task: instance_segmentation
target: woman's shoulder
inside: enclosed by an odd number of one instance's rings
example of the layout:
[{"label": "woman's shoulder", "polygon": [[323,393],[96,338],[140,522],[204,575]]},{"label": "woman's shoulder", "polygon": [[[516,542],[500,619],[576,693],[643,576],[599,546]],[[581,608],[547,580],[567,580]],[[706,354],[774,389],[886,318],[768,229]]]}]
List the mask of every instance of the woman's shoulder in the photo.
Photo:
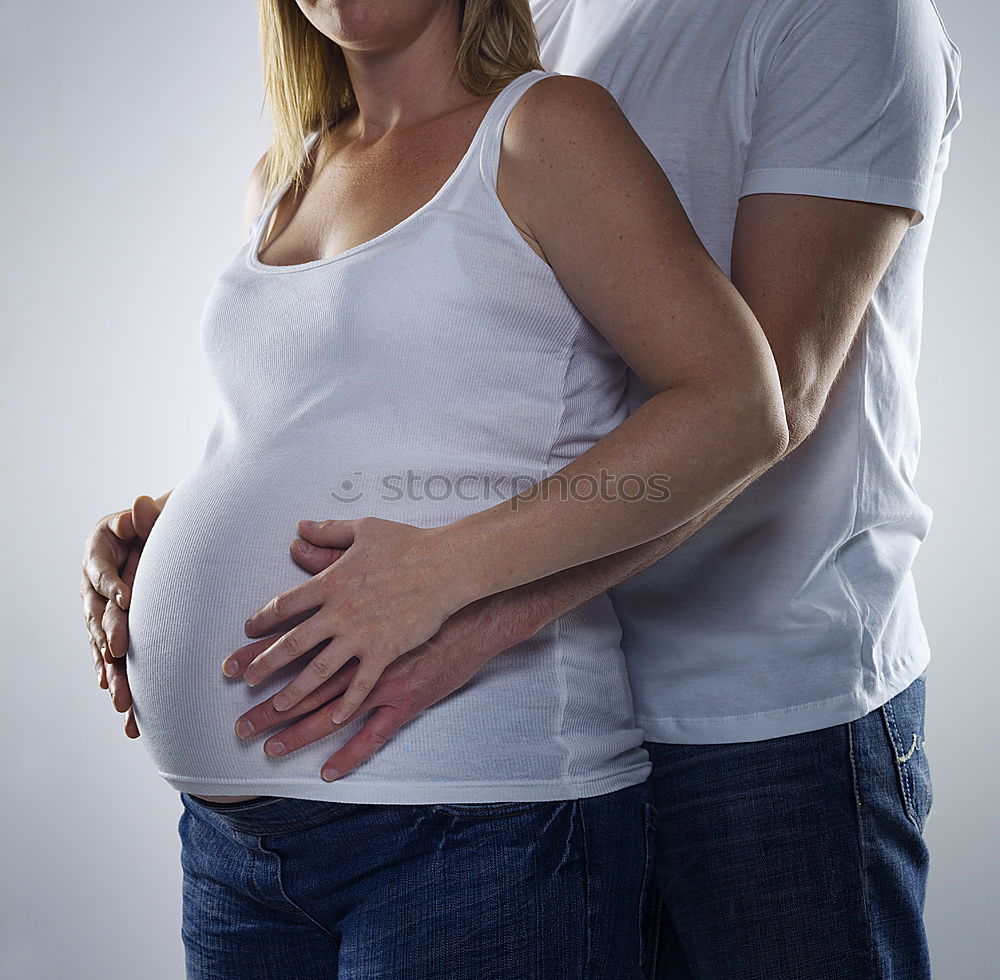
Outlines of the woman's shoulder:
[{"label": "woman's shoulder", "polygon": [[522,93],[511,110],[504,129],[503,154],[512,161],[532,162],[536,168],[539,164],[557,162],[560,157],[579,152],[593,152],[597,145],[635,136],[634,131],[614,97],[603,85],[584,77],[554,73],[540,78]]},{"label": "woman's shoulder", "polygon": [[650,154],[612,94],[603,85],[583,77],[553,73],[542,77],[522,93],[509,114],[502,137],[501,158],[509,182],[520,185],[531,197],[547,193],[547,186],[572,173],[586,172],[603,176]]},{"label": "woman's shoulder", "polygon": [[607,124],[600,121],[610,116],[622,116],[621,110],[614,96],[601,84],[586,77],[557,73],[540,76],[520,97],[511,111],[507,125],[530,132],[548,128],[571,130],[590,124],[597,124],[599,128]]}]

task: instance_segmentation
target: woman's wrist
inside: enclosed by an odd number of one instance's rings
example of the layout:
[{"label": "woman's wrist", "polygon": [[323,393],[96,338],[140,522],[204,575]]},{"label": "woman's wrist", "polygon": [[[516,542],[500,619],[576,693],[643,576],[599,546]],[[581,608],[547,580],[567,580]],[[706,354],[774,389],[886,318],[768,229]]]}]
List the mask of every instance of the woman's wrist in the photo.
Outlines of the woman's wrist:
[{"label": "woman's wrist", "polygon": [[489,553],[481,541],[477,542],[474,533],[474,526],[467,517],[446,525],[426,529],[431,557],[431,571],[442,584],[444,598],[452,613],[470,604],[502,590],[503,586],[498,584]]}]

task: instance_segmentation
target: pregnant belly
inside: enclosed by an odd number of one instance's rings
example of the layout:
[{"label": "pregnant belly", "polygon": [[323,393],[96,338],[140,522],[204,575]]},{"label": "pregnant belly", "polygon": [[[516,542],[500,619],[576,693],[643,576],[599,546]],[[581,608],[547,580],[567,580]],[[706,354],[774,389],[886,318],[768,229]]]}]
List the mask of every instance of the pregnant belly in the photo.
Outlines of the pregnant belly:
[{"label": "pregnant belly", "polygon": [[137,722],[146,748],[162,775],[207,781],[253,780],[269,762],[258,740],[246,741],[235,735],[234,726],[239,715],[279,690],[303,668],[308,658],[289,665],[254,688],[221,674],[222,660],[249,641],[242,628],[247,617],[274,596],[309,578],[309,574],[294,563],[288,551],[299,518],[330,512],[330,507],[309,490],[280,488],[275,499],[256,482],[252,485],[209,467],[192,471],[173,492],[146,542],[136,574],[129,616],[128,672]]},{"label": "pregnant belly", "polygon": [[[242,739],[233,731],[237,718],[284,687],[307,665],[308,657],[292,662],[253,688],[222,673],[222,660],[249,642],[242,628],[248,616],[277,595],[310,578],[288,552],[299,519],[375,516],[426,526],[444,523],[483,506],[481,502],[387,502],[368,492],[357,508],[338,503],[330,493],[341,486],[336,477],[312,477],[296,459],[267,463],[256,453],[247,463],[203,463],[179,482],[151,531],[137,569],[129,615],[128,675],[142,743],[160,773],[173,787],[207,799],[315,795],[323,764],[365,724],[363,716],[316,743],[275,759],[263,754],[263,738]],[[358,802],[403,802],[412,797],[395,789],[399,781],[430,799],[440,799],[438,784],[455,785],[455,799],[494,800],[497,777],[530,787],[564,779],[567,743],[551,733],[586,727],[586,773],[610,771],[641,744],[642,733],[631,724],[631,705],[616,619],[606,595],[552,624],[502,658],[495,658],[461,691],[420,715],[370,761],[334,784],[344,800],[355,793]],[[573,690],[571,712],[552,693],[561,689]]]},{"label": "pregnant belly", "polygon": [[309,656],[290,663],[254,687],[222,674],[222,660],[250,641],[242,630],[247,617],[274,597],[311,577],[293,561],[289,551],[298,519],[353,518],[372,515],[414,524],[441,524],[483,506],[480,502],[388,500],[374,489],[384,470],[353,448],[343,456],[367,470],[352,500],[341,500],[344,480],[330,459],[319,461],[269,448],[270,452],[222,452],[203,461],[176,486],[146,541],[136,574],[129,614],[128,676],[141,740],[162,775],[200,785],[191,794],[211,798],[213,785],[227,783],[218,799],[275,794],[267,782],[315,781],[326,759],[362,725],[359,719],[321,741],[277,760],[263,754],[262,739],[241,740],[233,729],[238,717],[285,686],[308,664]]}]

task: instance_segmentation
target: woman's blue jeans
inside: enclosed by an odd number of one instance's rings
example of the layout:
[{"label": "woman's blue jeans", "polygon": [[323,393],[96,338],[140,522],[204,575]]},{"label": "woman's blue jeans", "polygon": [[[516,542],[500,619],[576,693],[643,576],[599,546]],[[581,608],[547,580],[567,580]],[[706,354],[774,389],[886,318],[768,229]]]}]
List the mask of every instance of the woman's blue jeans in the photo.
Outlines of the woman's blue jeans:
[{"label": "woman's blue jeans", "polygon": [[518,980],[642,980],[642,926],[652,868],[654,819],[648,782],[610,794],[569,801],[483,804],[399,805],[346,804],[270,796],[235,804],[210,804],[184,793],[179,827],[183,876],[183,937],[188,978],[196,980]]},{"label": "woman's blue jeans", "polygon": [[747,743],[688,745],[646,743],[654,766],[651,778],[658,817],[657,861],[647,944],[650,975],[659,980],[924,980],[932,975],[922,917],[930,857],[922,833],[932,805],[931,775],[924,744],[926,678],[922,676],[886,703],[856,721],[801,734]]}]

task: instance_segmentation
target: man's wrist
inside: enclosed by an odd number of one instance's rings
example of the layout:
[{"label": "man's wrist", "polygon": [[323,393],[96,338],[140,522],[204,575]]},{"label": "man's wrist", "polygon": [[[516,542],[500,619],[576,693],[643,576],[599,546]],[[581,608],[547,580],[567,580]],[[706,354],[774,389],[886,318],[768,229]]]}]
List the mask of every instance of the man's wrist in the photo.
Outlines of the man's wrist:
[{"label": "man's wrist", "polygon": [[493,594],[467,605],[452,618],[464,621],[464,627],[489,650],[490,657],[529,639],[557,616],[549,613],[550,608],[541,589],[536,588],[537,582]]}]

